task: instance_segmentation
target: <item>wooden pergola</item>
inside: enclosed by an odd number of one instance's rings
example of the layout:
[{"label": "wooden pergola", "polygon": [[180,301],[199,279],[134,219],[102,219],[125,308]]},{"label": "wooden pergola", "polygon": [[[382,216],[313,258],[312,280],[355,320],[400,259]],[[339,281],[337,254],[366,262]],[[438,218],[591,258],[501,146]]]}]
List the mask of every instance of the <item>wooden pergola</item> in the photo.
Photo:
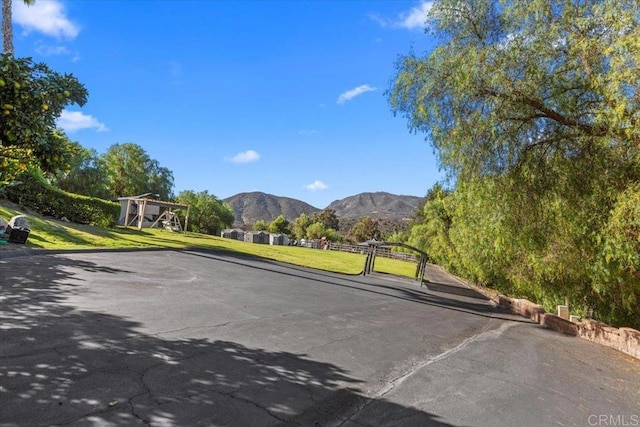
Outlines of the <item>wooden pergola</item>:
[{"label": "wooden pergola", "polygon": [[[137,226],[140,231],[143,227],[145,214],[147,206],[156,206],[165,207],[166,209],[149,228],[153,228],[160,220],[171,221],[174,215],[172,209],[186,209],[186,211],[184,230],[182,228],[178,220],[178,226],[180,227],[180,231],[187,230],[188,226],[189,211],[190,205],[162,201],[148,198],[126,198],[127,201],[125,219],[125,226],[129,226],[137,220]],[[132,201],[138,205],[137,212],[133,219],[129,220]]]}]

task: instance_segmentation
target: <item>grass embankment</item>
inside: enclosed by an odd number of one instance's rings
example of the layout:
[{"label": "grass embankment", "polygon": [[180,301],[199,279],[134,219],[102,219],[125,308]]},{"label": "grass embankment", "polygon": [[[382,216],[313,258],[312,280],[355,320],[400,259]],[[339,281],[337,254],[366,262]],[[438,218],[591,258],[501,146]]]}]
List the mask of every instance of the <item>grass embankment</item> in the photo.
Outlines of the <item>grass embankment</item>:
[{"label": "grass embankment", "polygon": [[[364,266],[365,256],[360,254],[283,246],[274,246],[248,243],[197,233],[176,233],[160,229],[142,229],[127,227],[103,228],[64,222],[49,218],[45,218],[30,212],[24,212],[8,203],[0,201],[0,216],[8,221],[14,215],[27,214],[31,231],[25,246],[29,248],[37,248],[54,250],[155,248],[216,250],[237,252],[277,261],[329,271],[350,274],[358,274]],[[415,263],[376,257],[376,271],[410,277],[415,274]],[[6,250],[3,246],[0,251]]]}]

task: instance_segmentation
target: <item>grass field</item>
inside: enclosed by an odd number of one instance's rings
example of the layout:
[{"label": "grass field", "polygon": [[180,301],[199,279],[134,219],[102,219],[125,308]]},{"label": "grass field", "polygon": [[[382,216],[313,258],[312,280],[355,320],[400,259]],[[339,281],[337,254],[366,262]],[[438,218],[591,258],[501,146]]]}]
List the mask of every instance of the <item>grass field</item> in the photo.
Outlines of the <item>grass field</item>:
[{"label": "grass field", "polygon": [[[141,248],[196,249],[238,252],[277,261],[329,271],[351,274],[357,274],[363,270],[365,256],[360,254],[295,247],[254,244],[197,233],[176,233],[160,229],[140,229],[128,227],[103,228],[64,222],[50,218],[45,218],[30,212],[26,212],[7,202],[0,201],[0,216],[7,221],[13,216],[23,214],[28,215],[31,231],[25,246],[31,248],[62,250],[95,249],[99,248],[112,249]],[[376,257],[376,271],[410,277],[415,275],[415,263]],[[0,251],[8,250],[6,246],[0,246]]]}]

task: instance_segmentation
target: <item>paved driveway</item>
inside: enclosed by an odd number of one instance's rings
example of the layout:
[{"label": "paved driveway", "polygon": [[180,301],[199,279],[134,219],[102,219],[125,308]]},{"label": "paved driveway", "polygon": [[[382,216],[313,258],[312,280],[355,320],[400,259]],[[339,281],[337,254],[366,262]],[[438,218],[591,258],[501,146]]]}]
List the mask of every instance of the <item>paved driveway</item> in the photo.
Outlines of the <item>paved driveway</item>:
[{"label": "paved driveway", "polygon": [[436,267],[428,267],[429,290],[413,282],[379,275],[366,277],[338,275],[228,254],[190,251],[135,251],[46,254],[0,259],[0,336],[0,426],[76,425],[150,425],[157,426],[230,425],[235,426],[300,425],[434,425],[443,426],[640,425],[640,362],[617,351],[543,329],[521,318],[494,312],[491,303]]}]

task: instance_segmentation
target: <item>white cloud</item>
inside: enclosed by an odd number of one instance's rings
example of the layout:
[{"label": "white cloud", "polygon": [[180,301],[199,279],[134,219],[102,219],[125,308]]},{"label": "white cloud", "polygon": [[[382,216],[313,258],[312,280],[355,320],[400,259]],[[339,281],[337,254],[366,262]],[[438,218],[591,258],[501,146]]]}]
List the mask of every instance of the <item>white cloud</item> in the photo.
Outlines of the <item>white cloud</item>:
[{"label": "white cloud", "polygon": [[71,53],[67,47],[59,45],[55,46],[46,44],[41,41],[37,41],[35,50],[38,54],[44,56],[67,55]]},{"label": "white cloud", "polygon": [[343,104],[348,101],[364,93],[377,90],[378,89],[367,84],[365,84],[346,91],[339,96],[337,100],[337,104]]},{"label": "white cloud", "polygon": [[106,125],[98,121],[97,119],[90,115],[86,115],[78,111],[71,111],[63,110],[57,122],[57,126],[69,133],[73,133],[79,130],[88,129],[94,129],[99,132],[105,132],[109,130]]},{"label": "white cloud", "polygon": [[419,6],[411,8],[410,12],[406,12],[401,14],[397,23],[400,27],[408,29],[422,29],[426,27],[427,16],[429,12],[433,5],[433,1],[422,1]]},{"label": "white cloud", "polygon": [[380,26],[385,27],[391,24],[393,22],[392,21],[386,18],[380,16],[379,14],[375,13],[369,13],[368,16],[371,20],[379,24]]},{"label": "white cloud", "polygon": [[315,180],[314,182],[310,184],[305,186],[306,189],[310,191],[314,191],[323,190],[327,189],[328,187],[325,183],[319,180]]},{"label": "white cloud", "polygon": [[423,29],[427,27],[427,16],[434,3],[433,1],[426,1],[422,0],[417,7],[413,7],[408,11],[400,13],[395,19],[386,18],[374,13],[369,13],[369,18],[383,27],[391,26],[392,27],[410,29],[410,30],[417,29]]},{"label": "white cloud", "polygon": [[260,154],[253,150],[246,150],[248,151],[238,153],[230,159],[230,161],[237,164],[248,163],[256,161],[260,159]]},{"label": "white cloud", "polygon": [[42,33],[49,36],[60,38],[72,39],[76,37],[80,30],[78,25],[70,21],[66,15],[63,4],[57,0],[38,0],[30,6],[25,5],[23,0],[13,0],[13,18],[14,22],[22,27],[26,34],[33,31]]}]

